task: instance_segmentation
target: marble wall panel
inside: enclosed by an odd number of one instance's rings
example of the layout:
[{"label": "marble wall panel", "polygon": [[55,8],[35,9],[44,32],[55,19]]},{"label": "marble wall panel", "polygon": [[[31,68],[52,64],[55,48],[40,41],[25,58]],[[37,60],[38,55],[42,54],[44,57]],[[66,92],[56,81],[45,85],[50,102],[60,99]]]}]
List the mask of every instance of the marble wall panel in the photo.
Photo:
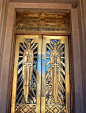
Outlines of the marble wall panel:
[{"label": "marble wall panel", "polygon": [[81,67],[82,79],[82,83],[83,97],[83,113],[85,113],[86,111],[86,106],[85,108],[86,104],[86,62],[85,64],[86,60],[86,0],[79,0],[78,5],[78,16],[79,26],[79,30],[80,40],[79,38],[80,42],[80,47],[81,61]]},{"label": "marble wall panel", "polygon": [[71,10],[71,14],[72,28],[72,32],[71,36],[73,37],[71,37],[73,52],[73,64],[74,76],[73,74],[74,82],[74,95],[73,99],[74,97],[74,103],[73,105],[74,111],[72,112],[77,113],[83,113],[83,101],[82,96],[83,98],[82,91],[82,81],[81,66],[81,61],[80,46],[79,33],[78,18],[77,12],[77,8]]},{"label": "marble wall panel", "polygon": [[[3,56],[3,50],[4,46],[5,34],[6,25],[7,15],[7,10],[8,12],[7,8],[8,10],[8,5],[9,1],[7,0],[0,0],[0,55]],[[3,63],[0,63],[0,67],[1,65]],[[1,72],[0,70],[0,74],[1,76]]]}]

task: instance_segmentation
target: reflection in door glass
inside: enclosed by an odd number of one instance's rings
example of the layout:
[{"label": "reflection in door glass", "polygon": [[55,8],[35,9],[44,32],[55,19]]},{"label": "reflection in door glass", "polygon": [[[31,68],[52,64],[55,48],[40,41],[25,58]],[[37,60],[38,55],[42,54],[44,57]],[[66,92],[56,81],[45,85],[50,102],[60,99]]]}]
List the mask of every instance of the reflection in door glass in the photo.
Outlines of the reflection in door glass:
[{"label": "reflection in door glass", "polygon": [[51,40],[49,44],[48,42],[46,45],[46,113],[48,112],[57,113],[58,109],[59,109],[58,107],[62,108],[62,107],[64,108],[63,111],[60,112],[64,113],[65,111],[66,101],[65,86],[65,45],[60,43],[62,42],[59,40]]}]

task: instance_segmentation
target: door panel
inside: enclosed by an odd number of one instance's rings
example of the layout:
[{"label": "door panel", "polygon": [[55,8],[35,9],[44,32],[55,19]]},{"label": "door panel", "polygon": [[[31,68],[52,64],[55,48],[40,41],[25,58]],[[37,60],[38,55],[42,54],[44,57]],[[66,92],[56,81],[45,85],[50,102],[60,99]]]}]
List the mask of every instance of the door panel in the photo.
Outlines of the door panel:
[{"label": "door panel", "polygon": [[16,40],[15,60],[14,68],[13,83],[12,100],[11,109],[11,113],[70,113],[70,102],[69,75],[69,68],[68,49],[68,37],[66,36],[45,36],[39,35],[41,36],[31,35],[17,35]]},{"label": "door panel", "polygon": [[[24,112],[31,113],[40,113],[40,97],[41,91],[40,93],[41,87],[41,54],[42,38],[40,36],[24,35],[17,35],[16,39],[16,43],[15,60],[14,68],[13,85],[12,98],[12,102],[11,113],[26,113]],[[28,46],[28,51],[27,49]],[[30,44],[30,48],[29,46]]]},{"label": "door panel", "polygon": [[[42,106],[42,109],[44,109],[43,111],[41,110],[43,113],[70,113],[70,100],[69,79],[69,67],[68,50],[68,37],[66,36],[43,36],[43,43],[42,60],[42,98],[41,105],[43,106],[44,104],[44,108]],[[42,102],[44,102],[45,100],[45,103]],[[44,97],[44,101],[43,100]]]}]

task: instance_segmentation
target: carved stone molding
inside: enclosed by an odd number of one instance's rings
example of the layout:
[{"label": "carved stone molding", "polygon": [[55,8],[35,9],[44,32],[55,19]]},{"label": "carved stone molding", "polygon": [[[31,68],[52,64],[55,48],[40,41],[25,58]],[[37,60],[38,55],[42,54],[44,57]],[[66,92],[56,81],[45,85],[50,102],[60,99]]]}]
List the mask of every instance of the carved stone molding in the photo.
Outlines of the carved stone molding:
[{"label": "carved stone molding", "polygon": [[72,8],[76,8],[78,6],[78,2],[74,2],[76,3],[72,4]]}]

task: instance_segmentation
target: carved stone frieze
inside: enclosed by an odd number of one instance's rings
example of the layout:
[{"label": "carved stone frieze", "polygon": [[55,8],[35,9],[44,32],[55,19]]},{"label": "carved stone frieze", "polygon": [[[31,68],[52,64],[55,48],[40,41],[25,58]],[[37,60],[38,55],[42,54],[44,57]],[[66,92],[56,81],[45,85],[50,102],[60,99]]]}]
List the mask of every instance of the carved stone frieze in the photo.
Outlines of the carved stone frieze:
[{"label": "carved stone frieze", "polygon": [[16,15],[15,30],[16,31],[54,31],[58,32],[57,31],[61,32],[65,32],[70,33],[70,15],[67,13],[44,13],[36,12],[38,13],[34,12],[33,13],[29,12],[17,12]]}]

